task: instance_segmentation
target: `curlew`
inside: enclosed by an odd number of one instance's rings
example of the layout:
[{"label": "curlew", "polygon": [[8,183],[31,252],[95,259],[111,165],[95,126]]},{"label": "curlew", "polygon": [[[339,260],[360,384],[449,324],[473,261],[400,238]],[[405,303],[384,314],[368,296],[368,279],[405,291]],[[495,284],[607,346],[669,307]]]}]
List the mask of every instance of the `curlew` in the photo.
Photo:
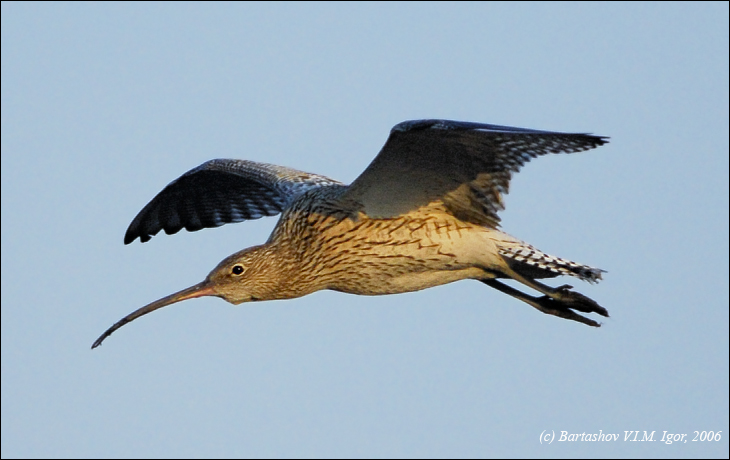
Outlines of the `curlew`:
[{"label": "curlew", "polygon": [[[252,301],[296,298],[324,289],[363,295],[378,295],[410,292],[471,278],[519,299],[542,312],[597,327],[601,324],[576,312],[608,315],[607,310],[566,284],[555,289],[536,280],[568,275],[593,283],[601,279],[602,270],[547,254],[499,229],[498,211],[503,209],[502,195],[507,193],[511,175],[532,158],[551,153],[572,153],[588,150],[607,143],[607,138],[586,134],[572,134],[448,120],[405,121],[393,127],[382,150],[354,182],[348,186],[330,178],[285,167],[242,160],[217,159],[201,164],[167,185],[134,219],[125,234],[125,245],[139,237],[143,243],[162,230],[171,235],[184,228],[191,231],[283,213],[266,243],[239,251],[220,262],[202,282],[144,306],[116,322],[93,343],[92,349],[123,325],[157,309],[187,299],[214,295],[234,304]],[[500,281],[507,277],[543,294],[536,298]]]}]

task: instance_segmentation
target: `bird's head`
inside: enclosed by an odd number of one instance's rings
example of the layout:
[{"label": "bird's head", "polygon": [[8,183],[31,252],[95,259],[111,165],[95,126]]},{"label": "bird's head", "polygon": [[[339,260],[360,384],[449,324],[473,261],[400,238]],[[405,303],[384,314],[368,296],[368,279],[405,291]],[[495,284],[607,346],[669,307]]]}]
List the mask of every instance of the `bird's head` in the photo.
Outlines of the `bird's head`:
[{"label": "bird's head", "polygon": [[270,300],[287,297],[285,292],[280,289],[282,276],[281,268],[273,264],[277,259],[267,244],[248,248],[233,254],[220,262],[208,275],[203,283],[211,289],[210,295],[221,297],[228,302],[236,305],[247,301]]},{"label": "bird's head", "polygon": [[278,259],[273,256],[271,248],[267,245],[259,245],[240,251],[226,258],[217,265],[202,282],[153,302],[131,313],[117,322],[100,336],[93,344],[92,348],[99,346],[103,340],[124,325],[139,317],[166,306],[189,299],[206,296],[217,296],[233,304],[238,304],[249,301],[268,300],[294,297],[297,295],[289,295],[286,290],[279,289],[283,276],[280,267],[276,267],[271,263]]}]

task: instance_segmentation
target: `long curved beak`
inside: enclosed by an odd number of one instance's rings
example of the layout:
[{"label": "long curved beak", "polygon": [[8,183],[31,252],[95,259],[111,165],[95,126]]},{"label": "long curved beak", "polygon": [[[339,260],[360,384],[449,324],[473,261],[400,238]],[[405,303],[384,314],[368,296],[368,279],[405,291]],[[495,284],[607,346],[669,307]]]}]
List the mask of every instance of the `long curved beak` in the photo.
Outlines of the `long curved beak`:
[{"label": "long curved beak", "polygon": [[181,301],[193,298],[216,295],[213,289],[213,284],[207,280],[188,288],[162,298],[143,307],[129,314],[117,322],[102,334],[93,344],[91,348],[93,349],[97,347],[109,336],[119,328],[135,319],[161,308]]}]

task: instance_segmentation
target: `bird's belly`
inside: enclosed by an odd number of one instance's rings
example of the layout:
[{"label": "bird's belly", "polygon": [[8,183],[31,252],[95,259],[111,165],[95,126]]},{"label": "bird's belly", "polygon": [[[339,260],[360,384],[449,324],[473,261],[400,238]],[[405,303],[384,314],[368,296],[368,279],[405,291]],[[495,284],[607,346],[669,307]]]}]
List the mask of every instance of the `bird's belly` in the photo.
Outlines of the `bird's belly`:
[{"label": "bird's belly", "polygon": [[411,292],[445,284],[464,279],[485,278],[485,272],[481,268],[470,267],[465,269],[453,270],[437,270],[396,274],[388,274],[384,276],[380,274],[364,274],[355,282],[351,279],[331,284],[329,289],[347,293],[363,295],[382,295]]},{"label": "bird's belly", "polygon": [[493,238],[495,230],[462,222],[452,217],[439,216],[440,219],[374,220],[364,223],[365,229],[349,229],[337,236],[330,232],[328,240],[337,243],[338,247],[323,252],[333,255],[327,260],[321,260],[316,264],[320,267],[328,267],[327,273],[320,272],[322,288],[363,295],[378,295],[411,292],[464,279],[481,279],[493,276],[493,269],[505,263],[497,253]]}]

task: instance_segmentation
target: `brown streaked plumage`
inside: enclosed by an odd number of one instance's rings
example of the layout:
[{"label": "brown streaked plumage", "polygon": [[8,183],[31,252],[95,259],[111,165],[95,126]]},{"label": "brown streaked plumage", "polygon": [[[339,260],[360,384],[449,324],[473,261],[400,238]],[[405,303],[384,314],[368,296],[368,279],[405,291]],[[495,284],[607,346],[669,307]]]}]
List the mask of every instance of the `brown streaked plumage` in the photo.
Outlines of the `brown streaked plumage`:
[{"label": "brown streaked plumage", "polygon": [[[420,120],[400,123],[393,128],[383,149],[366,169],[349,187],[326,177],[284,167],[242,160],[211,160],[190,171],[168,185],[134,218],[125,235],[125,245],[139,237],[143,243],[161,230],[171,235],[184,228],[190,231],[283,213],[267,242],[233,254],[218,264],[203,282],[149,304],[118,321],[94,342],[93,348],[126,323],[155,310],[179,301],[202,296],[218,296],[233,304],[251,301],[296,298],[323,289],[366,295],[377,295],[409,292],[464,279],[475,279],[525,302],[543,312],[596,327],[601,325],[575,311],[609,316],[605,309],[567,284],[554,289],[536,280],[567,274],[592,283],[601,279],[602,270],[545,254],[526,243],[499,230],[498,210],[503,209],[502,194],[507,193],[511,175],[532,158],[549,153],[575,153],[606,144],[607,138],[585,134],[570,134],[446,120]],[[501,283],[498,278],[511,278],[544,294],[538,298]]]}]

